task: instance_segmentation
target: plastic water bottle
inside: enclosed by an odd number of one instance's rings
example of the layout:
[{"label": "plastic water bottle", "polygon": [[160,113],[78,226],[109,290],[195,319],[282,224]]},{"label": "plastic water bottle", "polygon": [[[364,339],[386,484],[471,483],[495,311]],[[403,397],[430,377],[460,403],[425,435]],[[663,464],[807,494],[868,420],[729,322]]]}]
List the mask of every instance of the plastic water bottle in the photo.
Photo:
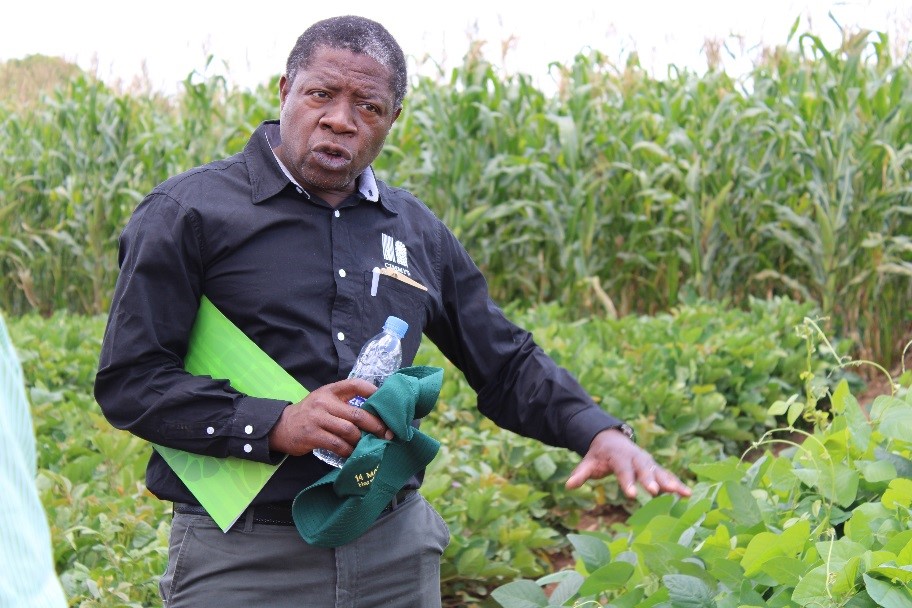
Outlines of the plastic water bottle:
[{"label": "plastic water bottle", "polygon": [[[383,329],[363,346],[348,378],[357,378],[369,381],[379,388],[386,379],[401,367],[402,357],[401,341],[408,329],[408,323],[394,316],[389,316],[384,324]],[[316,449],[313,453],[322,461],[338,468],[342,467],[347,459],[325,449]],[[359,408],[366,399],[360,396],[355,396],[348,403]]]}]

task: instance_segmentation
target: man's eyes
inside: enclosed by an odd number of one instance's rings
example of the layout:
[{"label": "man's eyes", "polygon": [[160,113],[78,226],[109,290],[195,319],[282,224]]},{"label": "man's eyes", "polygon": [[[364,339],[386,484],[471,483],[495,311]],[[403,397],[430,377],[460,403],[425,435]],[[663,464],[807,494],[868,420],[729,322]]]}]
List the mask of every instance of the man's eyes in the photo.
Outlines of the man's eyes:
[{"label": "man's eyes", "polygon": [[[312,90],[307,93],[307,95],[313,98],[321,100],[327,100],[332,99],[332,95],[328,92],[324,90]],[[380,106],[370,102],[362,102],[357,105],[370,113],[375,114],[382,114],[382,110]]]}]

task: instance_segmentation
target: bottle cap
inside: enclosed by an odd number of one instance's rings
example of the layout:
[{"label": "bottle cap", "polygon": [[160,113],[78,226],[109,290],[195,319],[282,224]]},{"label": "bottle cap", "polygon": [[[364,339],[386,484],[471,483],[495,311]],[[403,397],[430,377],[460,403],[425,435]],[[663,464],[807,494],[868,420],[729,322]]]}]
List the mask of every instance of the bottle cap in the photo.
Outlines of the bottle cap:
[{"label": "bottle cap", "polygon": [[407,322],[395,316],[389,316],[384,324],[384,328],[396,334],[400,339],[404,338],[409,326]]}]

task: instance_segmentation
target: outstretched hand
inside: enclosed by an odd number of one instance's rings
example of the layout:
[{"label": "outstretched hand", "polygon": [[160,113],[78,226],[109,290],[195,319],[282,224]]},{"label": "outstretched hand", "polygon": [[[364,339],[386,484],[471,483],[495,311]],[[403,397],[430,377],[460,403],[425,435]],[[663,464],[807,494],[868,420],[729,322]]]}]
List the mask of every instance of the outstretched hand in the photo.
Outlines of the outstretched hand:
[{"label": "outstretched hand", "polygon": [[286,407],[269,435],[270,449],[292,455],[302,455],[318,448],[327,449],[343,457],[350,456],[361,437],[362,431],[371,433],[381,438],[390,439],[394,436],[382,420],[363,409],[351,405],[347,402],[355,396],[370,397],[377,389],[372,383],[359,379],[347,379],[320,387],[307,395],[302,401]]},{"label": "outstretched hand", "polygon": [[691,493],[690,489],[672,473],[658,465],[650,454],[638,446],[618,429],[608,429],[596,435],[583,459],[574,470],[566,482],[566,489],[574,489],[582,486],[584,482],[590,479],[600,479],[614,473],[621,489],[628,498],[635,498],[637,483],[653,496],[663,493],[671,492],[687,498]]}]

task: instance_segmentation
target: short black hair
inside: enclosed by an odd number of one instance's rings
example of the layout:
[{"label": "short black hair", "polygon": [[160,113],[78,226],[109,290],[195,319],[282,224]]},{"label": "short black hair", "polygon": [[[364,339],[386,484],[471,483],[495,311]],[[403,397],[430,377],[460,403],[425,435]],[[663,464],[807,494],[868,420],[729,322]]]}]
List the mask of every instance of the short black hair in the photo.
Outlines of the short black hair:
[{"label": "short black hair", "polygon": [[299,36],[287,59],[285,75],[289,82],[293,82],[298,70],[307,67],[315,51],[321,47],[347,50],[357,54],[364,54],[390,69],[393,74],[392,84],[396,108],[400,108],[407,89],[407,68],[405,58],[402,50],[397,42],[384,26],[377,22],[360,16],[348,15],[330,18],[316,22]]}]

